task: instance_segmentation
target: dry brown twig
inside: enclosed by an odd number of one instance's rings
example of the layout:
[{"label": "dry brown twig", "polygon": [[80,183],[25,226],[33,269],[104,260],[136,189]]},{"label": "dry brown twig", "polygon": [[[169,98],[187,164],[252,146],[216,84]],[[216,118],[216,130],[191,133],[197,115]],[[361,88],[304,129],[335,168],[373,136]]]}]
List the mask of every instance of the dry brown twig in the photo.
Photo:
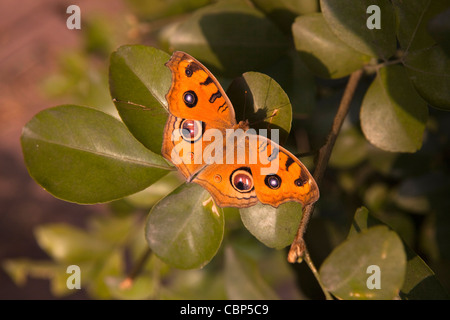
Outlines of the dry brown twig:
[{"label": "dry brown twig", "polygon": [[[349,107],[357,86],[363,74],[363,69],[359,69],[351,74],[347,84],[338,109],[333,121],[331,129],[326,142],[319,150],[316,165],[313,176],[320,188],[322,179],[329,161],[334,145],[342,125],[348,113]],[[302,260],[306,251],[306,245],[304,239],[304,234],[309,221],[315,207],[315,203],[304,207],[301,221],[295,238],[291,245],[287,258],[290,263],[298,262]]]}]

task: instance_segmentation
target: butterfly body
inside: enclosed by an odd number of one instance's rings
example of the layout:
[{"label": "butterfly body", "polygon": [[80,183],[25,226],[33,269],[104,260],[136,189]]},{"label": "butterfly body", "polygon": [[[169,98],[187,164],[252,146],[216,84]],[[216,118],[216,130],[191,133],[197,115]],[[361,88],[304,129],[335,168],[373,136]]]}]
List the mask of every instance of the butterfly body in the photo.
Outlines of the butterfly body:
[{"label": "butterfly body", "polygon": [[221,207],[235,207],[242,208],[252,206],[259,202],[277,207],[286,201],[296,201],[306,205],[317,201],[319,192],[316,182],[303,164],[291,153],[276,143],[250,129],[248,121],[236,122],[233,106],[217,80],[200,62],[184,52],[175,52],[167,64],[172,72],[172,85],[166,97],[169,107],[169,116],[165,126],[162,150],[162,155],[174,164],[187,180],[201,185],[210,193],[217,205]]}]

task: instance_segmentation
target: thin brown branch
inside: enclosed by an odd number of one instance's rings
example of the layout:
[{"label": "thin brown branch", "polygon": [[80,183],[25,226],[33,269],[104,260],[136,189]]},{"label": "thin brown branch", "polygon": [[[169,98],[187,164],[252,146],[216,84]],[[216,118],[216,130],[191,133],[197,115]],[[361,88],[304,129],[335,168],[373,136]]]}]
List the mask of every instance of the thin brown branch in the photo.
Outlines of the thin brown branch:
[{"label": "thin brown branch", "polygon": [[[341,100],[326,142],[320,149],[318,155],[316,165],[313,176],[320,187],[321,182],[326,169],[336,140],[342,125],[346,117],[357,86],[363,74],[363,70],[361,69],[352,73],[350,77]],[[295,238],[288,254],[288,260],[291,264],[302,260],[306,249],[304,238],[304,234],[310,218],[314,210],[315,204],[315,203],[305,206],[303,209],[303,215]]]},{"label": "thin brown branch", "polygon": [[153,251],[149,248],[147,248],[140,257],[129,274],[127,276],[120,284],[120,288],[123,289],[127,289],[131,287],[135,278],[141,273],[145,265],[150,257]]}]

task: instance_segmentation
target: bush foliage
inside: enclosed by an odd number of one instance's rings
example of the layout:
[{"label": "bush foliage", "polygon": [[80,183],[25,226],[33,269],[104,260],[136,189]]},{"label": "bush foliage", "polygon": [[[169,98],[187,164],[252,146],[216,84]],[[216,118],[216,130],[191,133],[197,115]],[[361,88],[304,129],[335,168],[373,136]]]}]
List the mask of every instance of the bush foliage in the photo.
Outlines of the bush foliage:
[{"label": "bush foliage", "polygon": [[[313,171],[315,152],[324,144],[349,74],[362,68],[365,74],[358,86],[350,111],[337,139],[321,188],[321,196],[306,235],[306,242],[314,262],[320,266],[318,273],[323,290],[339,299],[448,299],[446,291],[433,270],[448,284],[450,205],[448,198],[449,168],[450,53],[447,42],[450,31],[447,22],[450,14],[447,1],[327,0],[316,1],[226,0],[214,2],[189,0],[140,2],[128,0],[130,7],[137,15],[141,24],[159,27],[142,28],[140,42],[153,45],[121,45],[110,55],[109,70],[97,69],[99,77],[107,77],[115,109],[101,109],[99,105],[107,105],[107,92],[97,83],[99,95],[78,88],[81,82],[93,87],[87,64],[93,56],[102,57],[112,46],[101,38],[99,51],[92,40],[78,55],[66,55],[61,74],[49,79],[46,88],[65,79],[57,94],[70,94],[76,103],[93,106],[63,105],[47,109],[34,116],[24,127],[21,140],[25,161],[30,174],[40,185],[57,198],[82,204],[109,203],[112,215],[92,220],[87,230],[59,224],[41,226],[36,231],[37,242],[51,257],[52,261],[10,260],[3,265],[17,283],[24,283],[26,275],[50,278],[55,295],[67,295],[65,267],[76,263],[83,271],[82,286],[95,298],[235,298],[240,299],[319,298],[323,295],[302,265],[288,265],[285,248],[293,241],[301,216],[301,205],[289,202],[276,209],[261,204],[242,210],[227,208],[214,211],[207,192],[199,186],[183,182],[161,155],[162,134],[167,114],[165,95],[170,87],[171,75],[165,64],[173,50],[186,51],[204,63],[220,80],[234,105],[238,121],[247,118],[263,127],[274,109],[284,106],[282,111],[270,120],[282,129],[283,145],[295,154],[309,154],[300,159]],[[123,281],[127,274],[124,258],[126,252],[133,264],[146,257],[130,288],[123,289]],[[381,29],[368,29],[366,8],[375,4],[380,8]],[[367,284],[370,265],[379,266],[381,274],[381,289],[370,289]]]}]

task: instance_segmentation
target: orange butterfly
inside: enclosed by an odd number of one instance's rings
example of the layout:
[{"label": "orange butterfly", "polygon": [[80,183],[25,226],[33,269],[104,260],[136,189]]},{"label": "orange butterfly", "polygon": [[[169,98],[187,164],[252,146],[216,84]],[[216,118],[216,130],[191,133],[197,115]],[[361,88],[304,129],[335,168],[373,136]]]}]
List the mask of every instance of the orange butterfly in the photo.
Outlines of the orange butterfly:
[{"label": "orange butterfly", "polygon": [[236,122],[234,108],[216,78],[198,61],[186,53],[177,51],[166,64],[172,72],[172,85],[166,96],[170,113],[164,129],[162,155],[174,164],[189,182],[194,182],[204,187],[212,196],[216,204],[222,207],[234,207],[243,208],[255,205],[258,201],[276,207],[287,201],[296,201],[305,206],[319,200],[319,189],[314,179],[305,166],[291,153],[273,141],[260,135],[250,134],[248,121]]}]

